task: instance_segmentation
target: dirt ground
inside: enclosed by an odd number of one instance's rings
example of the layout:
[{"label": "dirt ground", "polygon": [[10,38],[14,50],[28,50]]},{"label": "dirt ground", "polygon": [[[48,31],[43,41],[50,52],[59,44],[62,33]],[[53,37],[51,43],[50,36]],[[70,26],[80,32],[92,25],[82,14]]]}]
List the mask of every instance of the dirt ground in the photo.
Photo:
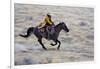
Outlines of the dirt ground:
[{"label": "dirt ground", "polygon": [[[28,4],[17,4],[16,2],[14,9],[15,7],[15,14],[14,12],[15,17],[14,22],[15,20],[14,26],[15,24],[15,28],[14,30],[15,34],[15,38],[14,55],[15,65],[22,65],[39,64],[56,63],[72,62],[87,61],[92,61],[94,58],[94,10],[93,8],[77,7],[53,6],[36,5]],[[57,50],[57,46],[52,46],[49,44],[53,41],[49,41],[45,39],[43,39],[43,43],[48,50],[47,51],[43,50],[42,46],[38,43],[37,38],[33,35],[32,35],[28,38],[24,38],[19,36],[19,34],[26,34],[27,29],[32,26],[34,27],[38,25],[44,18],[47,13],[49,13],[52,15],[52,19],[56,25],[63,21],[63,23],[64,21],[70,30],[67,34],[65,31],[61,31],[61,32],[59,36],[59,40],[61,41],[61,46],[59,51]]]}]

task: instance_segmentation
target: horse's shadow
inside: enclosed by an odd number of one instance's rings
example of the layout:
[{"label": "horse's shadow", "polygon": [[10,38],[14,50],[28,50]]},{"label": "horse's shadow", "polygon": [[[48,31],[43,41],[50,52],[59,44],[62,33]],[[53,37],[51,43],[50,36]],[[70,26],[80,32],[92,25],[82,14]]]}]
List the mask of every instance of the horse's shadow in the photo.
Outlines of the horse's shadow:
[{"label": "horse's shadow", "polygon": [[[58,49],[55,48],[48,48],[46,51],[54,51]],[[34,50],[37,51],[45,51],[44,49],[40,48],[38,49],[32,49],[34,52]],[[29,48],[29,50],[30,50],[30,49]]]},{"label": "horse's shadow", "polygon": [[58,49],[54,48],[49,48],[46,50],[50,51],[54,51]]}]

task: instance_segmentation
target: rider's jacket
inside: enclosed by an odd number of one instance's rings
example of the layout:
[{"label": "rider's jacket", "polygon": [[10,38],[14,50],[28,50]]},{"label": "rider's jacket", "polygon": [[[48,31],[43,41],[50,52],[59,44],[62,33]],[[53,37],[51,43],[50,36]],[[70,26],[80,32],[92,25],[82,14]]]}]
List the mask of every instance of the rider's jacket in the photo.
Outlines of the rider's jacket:
[{"label": "rider's jacket", "polygon": [[49,26],[53,24],[54,24],[52,20],[50,20],[52,19],[48,17],[48,16],[46,16],[43,21],[43,22],[40,23],[39,27],[44,27],[45,25]]},{"label": "rider's jacket", "polygon": [[53,23],[54,22],[50,19],[52,18],[50,18],[47,16],[46,16],[44,21],[45,25],[52,25]]}]

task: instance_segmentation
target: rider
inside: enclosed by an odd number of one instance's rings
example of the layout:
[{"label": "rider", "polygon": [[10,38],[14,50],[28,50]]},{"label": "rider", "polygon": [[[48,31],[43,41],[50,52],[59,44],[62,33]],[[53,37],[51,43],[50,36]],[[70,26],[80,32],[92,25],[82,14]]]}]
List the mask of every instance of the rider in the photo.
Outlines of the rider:
[{"label": "rider", "polygon": [[[44,29],[42,29],[43,32],[47,31],[47,34],[50,34],[50,33],[48,33],[48,31],[47,30],[49,30],[50,29],[51,31],[54,31],[54,22],[51,20],[51,15],[49,13],[45,17],[42,23],[42,22],[39,24],[39,26],[38,26],[39,28],[44,28]],[[47,29],[48,28],[48,29]],[[50,32],[50,31],[49,31]],[[52,32],[51,33],[52,33]]]}]

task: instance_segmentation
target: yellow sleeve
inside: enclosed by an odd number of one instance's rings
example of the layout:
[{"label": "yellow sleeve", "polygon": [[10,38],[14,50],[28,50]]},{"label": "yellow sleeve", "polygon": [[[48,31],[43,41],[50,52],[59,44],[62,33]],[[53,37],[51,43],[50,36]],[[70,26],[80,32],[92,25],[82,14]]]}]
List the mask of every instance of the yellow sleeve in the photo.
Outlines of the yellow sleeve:
[{"label": "yellow sleeve", "polygon": [[52,23],[46,15],[45,19],[45,23],[47,23],[52,24]]},{"label": "yellow sleeve", "polygon": [[46,20],[49,24],[53,24],[52,23],[49,19],[48,17]]}]

